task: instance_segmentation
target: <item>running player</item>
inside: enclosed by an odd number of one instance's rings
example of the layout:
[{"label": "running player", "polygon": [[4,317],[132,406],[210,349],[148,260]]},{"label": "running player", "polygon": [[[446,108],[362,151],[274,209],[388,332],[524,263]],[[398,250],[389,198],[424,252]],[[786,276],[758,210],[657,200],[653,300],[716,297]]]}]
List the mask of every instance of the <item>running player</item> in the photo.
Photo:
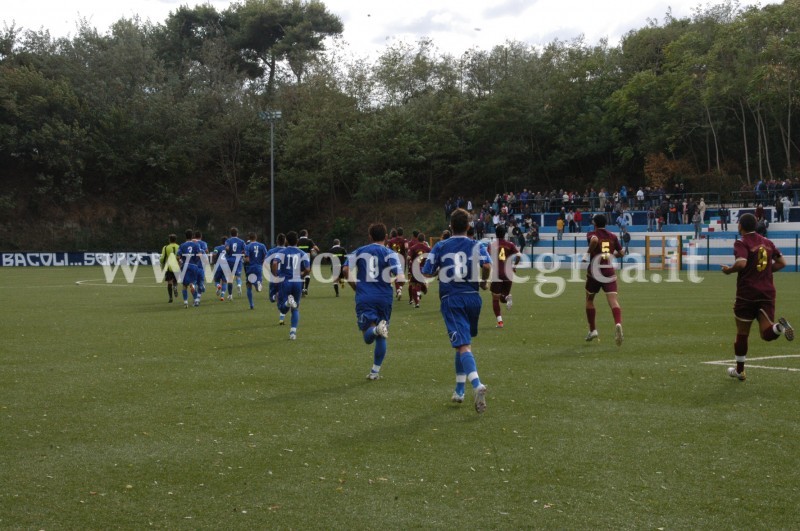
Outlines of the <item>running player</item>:
[{"label": "running player", "polygon": [[340,239],[334,239],[332,248],[328,251],[331,256],[331,262],[332,272],[339,271],[337,278],[333,279],[334,281],[333,286],[335,291],[336,297],[339,297],[340,287],[342,288],[347,277],[344,270],[344,265],[346,260],[347,252],[341,244]]},{"label": "running player", "polygon": [[267,254],[267,249],[265,245],[259,241],[255,232],[250,232],[248,236],[248,242],[245,252],[246,281],[247,296],[251,311],[254,307],[254,303],[252,289],[255,286],[257,292],[261,292],[263,288],[263,264]]},{"label": "running player", "polygon": [[595,229],[587,233],[588,251],[590,261],[587,271],[587,277],[585,285],[586,295],[585,309],[589,327],[589,332],[585,339],[591,341],[599,336],[596,326],[596,309],[594,303],[595,296],[601,289],[605,292],[615,323],[615,341],[618,346],[622,344],[623,340],[621,309],[618,299],[617,292],[618,288],[616,275],[613,261],[614,257],[620,257],[624,256],[622,247],[616,235],[606,230],[606,217],[602,214],[597,214],[591,219]]},{"label": "running player", "polygon": [[355,279],[348,282],[356,293],[355,300],[357,322],[366,344],[375,343],[373,354],[373,366],[366,379],[373,380],[381,379],[380,372],[387,350],[388,328],[392,310],[393,298],[391,277],[403,277],[403,269],[398,254],[384,246],[386,235],[386,227],[381,223],[371,224],[368,231],[371,243],[356,250],[347,260],[343,268],[344,274],[350,279],[350,269],[355,269]]},{"label": "running player", "polygon": [[271,259],[271,269],[279,286],[277,300],[279,312],[284,315],[291,309],[291,324],[289,336],[289,340],[295,340],[299,321],[299,305],[304,287],[303,278],[309,274],[311,265],[309,255],[298,248],[298,234],[291,230],[286,236],[287,247],[281,252],[274,253]]},{"label": "running player", "polygon": [[504,325],[500,304],[504,302],[509,310],[512,306],[512,298],[511,292],[513,274],[520,258],[518,249],[512,242],[506,239],[507,229],[505,225],[498,225],[495,230],[496,239],[491,242],[489,252],[493,262],[497,264],[491,284],[493,311],[496,318],[496,327],[502,329]]},{"label": "running player", "polygon": [[227,260],[225,259],[226,245],[227,237],[222,237],[220,244],[213,249],[211,257],[211,261],[214,268],[214,274],[213,281],[216,287],[216,295],[221,301],[225,300],[224,294],[227,289],[227,278],[225,270],[221,265],[223,263],[227,264]]},{"label": "running player", "polygon": [[244,254],[246,245],[244,241],[238,237],[238,230],[235,226],[230,229],[230,236],[226,242],[226,258],[233,278],[229,279],[228,288],[228,300],[233,301],[233,280],[236,281],[239,296],[242,296],[241,279],[241,273],[244,261]]},{"label": "running player", "polygon": [[165,278],[167,285],[169,298],[168,302],[173,303],[173,296],[177,298],[177,286],[178,282],[175,274],[181,270],[177,260],[177,254],[179,247],[177,243],[177,235],[171,233],[168,238],[170,242],[162,248],[159,260],[162,268],[166,266]]},{"label": "running player", "polygon": [[785,318],[781,317],[774,323],[775,311],[776,291],[773,280],[773,272],[783,269],[786,265],[786,260],[771,240],[756,233],[757,222],[755,215],[747,213],[739,217],[738,230],[742,238],[734,243],[734,253],[735,261],[732,266],[722,265],[722,272],[727,275],[737,272],[737,286],[734,310],[737,332],[734,348],[736,367],[728,367],[728,375],[741,381],[746,380],[745,363],[748,350],[748,339],[753,321],[758,320],[761,338],[766,341],[773,341],[783,335],[791,342],[794,338],[794,330]]},{"label": "running player", "polygon": [[178,249],[177,255],[181,263],[181,276],[180,280],[183,285],[182,293],[184,302],[184,307],[188,309],[188,291],[192,292],[195,307],[200,305],[201,294],[196,285],[198,277],[202,274],[201,268],[192,261],[202,252],[198,245],[193,239],[194,233],[191,229],[187,229],[185,233],[186,240]]},{"label": "running player", "polygon": [[[276,282],[271,270],[271,259],[274,254],[281,252],[285,249],[286,241],[286,235],[280,232],[276,237],[276,245],[267,251],[267,258],[265,261],[269,269],[268,297],[270,303],[276,302],[279,284]],[[283,324],[283,315],[281,315],[280,322],[279,324]]]},{"label": "running player", "polygon": [[[309,255],[309,260],[313,260],[319,252],[319,249],[309,236],[308,230],[304,229],[300,231],[297,243],[297,248]],[[303,284],[302,295],[307,297],[311,278],[310,277],[310,267],[309,270],[303,277]]]},{"label": "running player", "polygon": [[428,244],[424,233],[418,233],[415,239],[411,241],[407,252],[408,264],[409,304],[413,304],[415,308],[419,308],[422,294],[427,294],[427,283],[424,277],[421,273],[421,269],[425,262],[428,254],[431,250]]},{"label": "running player", "polygon": [[193,234],[193,239],[198,246],[201,252],[193,258],[193,263],[198,266],[200,270],[200,274],[197,278],[197,288],[199,293],[202,294],[206,292],[205,281],[206,266],[208,265],[208,245],[202,238],[202,234],[200,230],[195,230]]},{"label": "running player", "polygon": [[[404,230],[401,226],[392,230],[390,238],[386,244],[388,248],[392,250],[400,256],[404,264],[407,256],[407,241],[404,235]],[[397,300],[401,299],[402,293],[403,282],[396,279],[395,284]]]},{"label": "running player", "polygon": [[477,412],[482,414],[486,409],[486,398],[487,388],[479,379],[476,362],[471,349],[471,339],[478,334],[478,323],[482,302],[478,289],[479,281],[481,289],[487,289],[489,276],[491,271],[491,259],[485,249],[476,241],[466,237],[469,221],[469,215],[464,209],[458,208],[451,213],[450,222],[453,234],[448,239],[435,243],[421,272],[428,277],[438,276],[439,280],[440,307],[450,342],[455,351],[456,386],[451,398],[453,402],[460,403],[464,401],[466,380],[470,381],[474,394],[474,405]]}]

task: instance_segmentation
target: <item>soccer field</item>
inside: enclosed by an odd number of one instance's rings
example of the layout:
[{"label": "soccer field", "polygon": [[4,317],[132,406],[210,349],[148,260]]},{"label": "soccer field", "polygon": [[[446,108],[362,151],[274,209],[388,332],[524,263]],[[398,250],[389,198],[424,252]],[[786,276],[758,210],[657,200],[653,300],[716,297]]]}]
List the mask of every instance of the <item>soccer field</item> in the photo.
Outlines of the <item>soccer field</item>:
[{"label": "soccer field", "polygon": [[[454,380],[453,357],[438,308],[435,286],[418,309],[396,300],[381,381],[366,381],[373,358],[356,327],[352,290],[336,299],[331,286],[313,282],[309,297],[302,299],[298,341],[288,342],[288,326],[277,326],[277,312],[260,293],[251,312],[245,298],[223,303],[208,295],[199,309],[166,303],[166,288],[144,272],[130,285],[121,275],[108,285],[100,268],[67,268],[4,268],[0,273],[2,352],[0,375],[0,528],[39,529],[308,529],[502,529],[525,528],[574,529],[789,529],[800,525],[800,451],[800,341],[764,343],[754,329],[750,339],[751,362],[746,383],[729,378],[718,361],[733,362],[735,278],[702,270],[703,282],[620,284],[626,341],[619,349],[613,342],[613,319],[602,295],[597,300],[600,342],[587,343],[582,283],[567,282],[562,296],[546,299],[535,295],[533,282],[514,286],[514,308],[504,311],[505,329],[495,329],[489,294],[485,293],[479,334],[473,344],[481,378],[489,387],[487,413],[475,414],[469,389],[464,405],[450,403]],[[778,273],[778,314],[800,325],[800,274]]]}]

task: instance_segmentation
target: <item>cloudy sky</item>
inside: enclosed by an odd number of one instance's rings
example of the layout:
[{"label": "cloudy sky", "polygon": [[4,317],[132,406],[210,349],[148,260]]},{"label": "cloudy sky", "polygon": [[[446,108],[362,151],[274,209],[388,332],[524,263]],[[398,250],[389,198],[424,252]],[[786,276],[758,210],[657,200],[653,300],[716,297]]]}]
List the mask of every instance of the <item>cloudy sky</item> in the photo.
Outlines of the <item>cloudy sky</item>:
[{"label": "cloudy sky", "polygon": [[[570,40],[582,35],[590,45],[606,37],[613,46],[628,30],[643,27],[650,18],[662,23],[668,10],[677,18],[690,16],[695,8],[710,3],[697,0],[498,0],[494,1],[474,0],[323,0],[329,11],[342,18],[345,28],[343,37],[356,55],[375,56],[389,44],[399,41],[414,42],[423,37],[431,38],[440,52],[458,55],[471,48],[490,49],[511,39],[540,46],[555,39]],[[210,0],[206,2],[191,0],[4,0],[0,17],[3,25],[27,29],[47,29],[55,37],[74,35],[77,21],[85,18],[103,34],[119,18],[136,16],[154,23],[163,22],[171,11],[182,5],[211,4],[221,11],[233,3],[228,0]],[[740,1],[741,6],[780,3],[780,0]]]}]

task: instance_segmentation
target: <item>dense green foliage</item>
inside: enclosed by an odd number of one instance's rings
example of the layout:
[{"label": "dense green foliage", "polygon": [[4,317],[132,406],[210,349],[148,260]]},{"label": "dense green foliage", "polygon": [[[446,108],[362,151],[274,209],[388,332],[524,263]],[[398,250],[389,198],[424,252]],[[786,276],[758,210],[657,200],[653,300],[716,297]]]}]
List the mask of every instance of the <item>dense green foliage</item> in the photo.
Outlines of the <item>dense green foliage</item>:
[{"label": "dense green foliage", "polygon": [[[796,341],[762,342],[753,330],[749,357],[787,356],[750,361],[746,383],[728,378],[724,366],[703,364],[721,359],[733,364],[734,320],[731,311],[736,279],[709,271],[703,283],[639,283],[620,286],[626,341],[619,349],[612,339],[613,321],[604,300],[597,308],[601,342],[584,342],[583,283],[568,282],[564,295],[549,300],[535,297],[530,283],[514,286],[514,308],[504,312],[506,328],[495,329],[487,291],[474,348],[481,378],[489,387],[488,412],[478,417],[471,404],[452,405],[453,356],[433,289],[418,310],[399,300],[394,308],[382,381],[366,381],[373,357],[357,328],[352,291],[336,299],[331,287],[315,282],[302,302],[298,341],[290,341],[263,292],[250,312],[244,298],[221,304],[208,294],[199,309],[167,304],[164,285],[154,284],[151,269],[141,267],[135,284],[126,284],[121,273],[113,285],[106,285],[100,268],[8,268],[0,278],[3,362],[0,366],[0,529],[358,529],[796,529],[800,521],[798,455],[800,451],[797,394],[800,364]],[[800,313],[800,274],[777,274],[778,311],[794,321]]]},{"label": "dense green foliage", "polygon": [[[696,10],[691,18],[654,21],[625,35],[620,44],[553,41],[542,48],[510,41],[489,50],[468,49],[459,57],[438,53],[433,41],[393,44],[374,60],[345,55],[339,41],[343,23],[320,2],[295,0],[244,0],[219,13],[211,5],[178,8],[160,25],[122,18],[104,34],[84,23],[73,37],[54,39],[45,31],[22,31],[12,26],[0,34],[0,204],[5,228],[0,244],[15,245],[9,238],[16,220],[55,212],[79,226],[91,218],[84,206],[98,201],[126,207],[125,224],[161,226],[245,219],[266,228],[270,173],[270,124],[258,118],[260,110],[281,109],[284,117],[275,123],[277,224],[281,228],[304,221],[322,205],[373,204],[392,199],[436,201],[455,193],[482,195],[526,187],[536,190],[701,181],[697,189],[720,191],[749,187],[757,180],[795,176],[800,154],[797,138],[800,84],[800,1],[740,10],[733,2]],[[123,221],[113,210],[102,218],[113,225]]]}]

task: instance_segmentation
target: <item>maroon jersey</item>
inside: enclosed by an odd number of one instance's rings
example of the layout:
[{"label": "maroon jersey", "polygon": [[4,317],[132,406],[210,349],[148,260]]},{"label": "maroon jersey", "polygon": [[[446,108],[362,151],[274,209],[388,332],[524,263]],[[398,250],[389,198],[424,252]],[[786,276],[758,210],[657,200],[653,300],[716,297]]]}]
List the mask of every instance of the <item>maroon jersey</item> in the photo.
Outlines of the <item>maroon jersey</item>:
[{"label": "maroon jersey", "polygon": [[420,273],[420,278],[413,277],[413,264],[416,259],[421,256],[418,267],[420,271],[426,259],[425,255],[431,251],[431,249],[427,242],[419,242],[419,241],[409,246],[408,251],[408,264],[409,272],[412,273],[411,278],[419,282],[424,281],[424,277],[422,277]]},{"label": "maroon jersey", "polygon": [[387,242],[387,246],[392,250],[401,255],[405,258],[407,249],[406,246],[406,239],[401,236],[397,236],[392,238]]},{"label": "maroon jersey", "polygon": [[591,242],[593,237],[597,237],[598,241],[598,245],[590,251],[590,264],[587,271],[587,277],[594,277],[593,271],[596,266],[604,278],[612,279],[616,277],[613,260],[615,251],[622,254],[622,247],[616,235],[603,228],[599,228],[587,233],[587,241]]},{"label": "maroon jersey", "polygon": [[737,261],[746,259],[746,265],[744,269],[738,272],[737,283],[737,299],[742,299],[750,301],[771,301],[775,299],[776,292],[773,281],[772,263],[783,255],[771,240],[753,232],[743,235],[741,239],[736,241],[734,245],[734,255]]},{"label": "maroon jersey", "polygon": [[519,252],[516,246],[511,242],[507,240],[498,238],[492,241],[489,249],[489,253],[493,261],[496,265],[496,269],[498,274],[497,279],[504,281],[510,280],[512,275],[512,270],[516,259],[512,258]]}]

